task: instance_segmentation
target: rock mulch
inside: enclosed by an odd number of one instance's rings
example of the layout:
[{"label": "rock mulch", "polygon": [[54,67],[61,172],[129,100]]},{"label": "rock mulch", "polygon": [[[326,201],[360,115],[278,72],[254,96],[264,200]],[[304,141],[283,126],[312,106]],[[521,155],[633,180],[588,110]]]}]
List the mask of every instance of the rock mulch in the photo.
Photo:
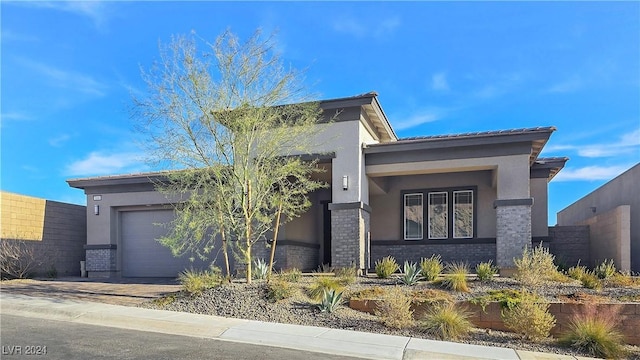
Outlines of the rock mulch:
[{"label": "rock mulch", "polygon": [[[267,300],[267,287],[264,281],[256,281],[249,285],[243,282],[236,282],[205,291],[199,296],[192,297],[182,293],[173,294],[171,299],[166,301],[153,301],[144,303],[140,306],[158,309],[204,314],[261,321],[325,327],[428,339],[437,339],[420,329],[419,325],[405,329],[394,329],[386,327],[373,315],[351,309],[345,305],[333,313],[322,313],[307,295],[305,289],[312,281],[311,277],[304,276],[299,283],[300,289],[290,298],[274,303]],[[474,329],[470,336],[460,341],[465,343],[567,355],[590,356],[573,349],[559,346],[551,339],[536,343],[521,339],[517,334],[492,330]],[[577,293],[595,294],[599,297],[608,297],[614,300],[621,296],[638,294],[638,288],[606,288],[599,292],[584,289],[577,283],[562,284],[555,283],[542,286],[538,291],[551,301]],[[465,300],[485,293],[489,290],[509,288],[518,289],[522,286],[510,278],[498,278],[491,283],[470,282],[471,293],[452,293],[457,300]],[[359,278],[355,284],[350,285],[347,292],[352,292],[372,286],[393,286],[397,280],[383,280],[368,278]],[[640,359],[640,348],[629,346],[631,359]],[[440,288],[430,283],[421,283],[411,289],[432,288]]]}]

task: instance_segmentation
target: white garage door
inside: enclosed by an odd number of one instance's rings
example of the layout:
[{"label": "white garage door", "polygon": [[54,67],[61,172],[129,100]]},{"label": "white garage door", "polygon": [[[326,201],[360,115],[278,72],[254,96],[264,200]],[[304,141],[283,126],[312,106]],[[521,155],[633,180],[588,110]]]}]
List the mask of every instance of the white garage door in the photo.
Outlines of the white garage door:
[{"label": "white garage door", "polygon": [[189,261],[188,256],[174,257],[169,248],[162,246],[156,239],[166,235],[167,228],[154,224],[171,222],[174,213],[170,210],[156,210],[154,211],[130,211],[121,213],[122,274],[125,277],[177,277],[179,273],[186,269],[202,267],[202,263],[193,263]]}]

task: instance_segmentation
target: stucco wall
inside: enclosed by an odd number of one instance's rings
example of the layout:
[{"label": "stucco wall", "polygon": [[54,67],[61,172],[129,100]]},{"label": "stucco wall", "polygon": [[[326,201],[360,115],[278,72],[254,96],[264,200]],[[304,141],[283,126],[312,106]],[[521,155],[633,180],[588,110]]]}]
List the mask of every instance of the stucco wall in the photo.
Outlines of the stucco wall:
[{"label": "stucco wall", "polygon": [[618,269],[625,271],[630,271],[630,205],[621,205],[607,212],[590,218],[581,222],[580,224],[588,225],[590,230],[590,266],[596,266],[607,259],[612,259]]},{"label": "stucco wall", "polygon": [[[640,162],[625,172],[579,200],[560,211],[557,215],[558,225],[569,225],[580,224],[595,216],[601,215],[610,211],[621,205],[629,205],[630,239],[630,267],[632,272],[640,272]],[[592,243],[600,240],[592,239]]]},{"label": "stucco wall", "polygon": [[531,209],[532,237],[542,237],[548,235],[548,183],[546,178],[532,178],[530,181],[530,194],[534,201]]},{"label": "stucco wall", "polygon": [[86,217],[85,206],[64,203],[4,192],[0,192],[1,215],[1,239],[9,241],[22,241],[34,251],[40,264],[35,270],[36,275],[50,275],[53,270],[60,276],[80,275],[80,261],[85,259],[83,246],[86,239]]}]

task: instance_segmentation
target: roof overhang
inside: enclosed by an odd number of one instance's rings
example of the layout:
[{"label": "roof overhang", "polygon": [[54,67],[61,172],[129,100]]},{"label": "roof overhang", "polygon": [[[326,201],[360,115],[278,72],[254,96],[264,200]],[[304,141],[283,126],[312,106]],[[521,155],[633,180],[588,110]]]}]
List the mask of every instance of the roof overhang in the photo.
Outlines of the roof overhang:
[{"label": "roof overhang", "polygon": [[547,158],[537,158],[533,165],[531,167],[531,171],[532,177],[543,177],[547,178],[547,181],[551,181],[560,170],[562,170],[569,158],[565,157],[551,157]]}]

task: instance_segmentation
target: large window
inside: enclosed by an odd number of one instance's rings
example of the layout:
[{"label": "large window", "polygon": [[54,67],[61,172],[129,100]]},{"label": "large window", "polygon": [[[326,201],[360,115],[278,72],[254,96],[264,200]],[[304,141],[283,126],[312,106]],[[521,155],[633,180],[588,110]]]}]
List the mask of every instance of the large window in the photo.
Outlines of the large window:
[{"label": "large window", "polygon": [[[404,193],[403,198],[404,240],[421,240],[427,233],[427,239],[437,240],[473,238],[475,230],[475,190],[471,188],[462,188],[458,189],[450,189],[415,191]],[[426,206],[423,206],[423,201],[426,197]]]},{"label": "large window", "polygon": [[423,238],[423,193],[404,194],[404,240],[418,240]]}]

